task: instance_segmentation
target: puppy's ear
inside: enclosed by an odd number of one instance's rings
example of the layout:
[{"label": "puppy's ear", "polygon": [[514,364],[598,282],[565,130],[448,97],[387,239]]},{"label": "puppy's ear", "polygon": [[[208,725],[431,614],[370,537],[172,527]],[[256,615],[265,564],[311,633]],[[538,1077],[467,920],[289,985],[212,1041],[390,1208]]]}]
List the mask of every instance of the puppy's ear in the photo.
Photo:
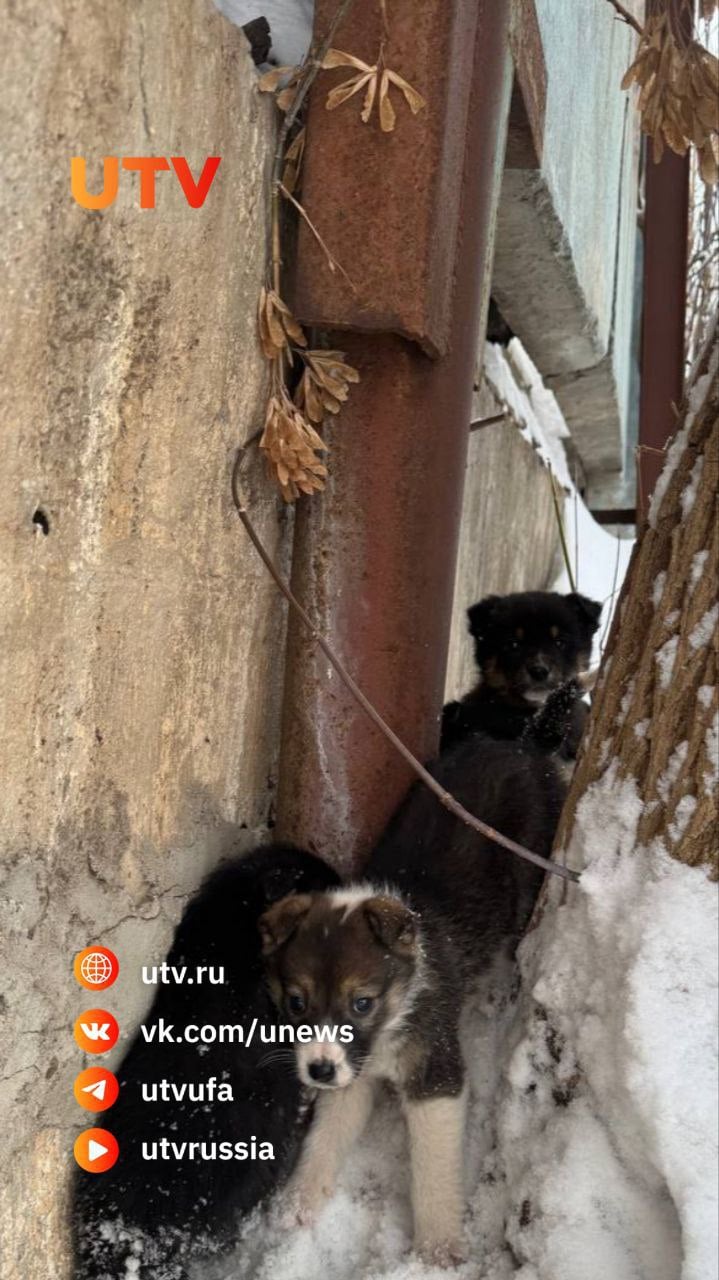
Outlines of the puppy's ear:
[{"label": "puppy's ear", "polygon": [[602,611],[602,604],[594,601],[581,594],[575,592],[566,595],[565,599],[577,616],[588,638],[593,636],[598,627]]},{"label": "puppy's ear", "polygon": [[482,638],[491,624],[495,620],[500,597],[491,595],[467,609],[468,626],[470,634],[476,638]]},{"label": "puppy's ear", "polygon": [[363,909],[370,930],[378,942],[390,951],[408,957],[416,949],[416,915],[397,898],[386,896],[378,896],[366,902]]},{"label": "puppy's ear", "polygon": [[288,895],[274,904],[259,919],[258,926],[262,942],[263,954],[268,955],[279,949],[295,930],[312,906],[312,894]]}]

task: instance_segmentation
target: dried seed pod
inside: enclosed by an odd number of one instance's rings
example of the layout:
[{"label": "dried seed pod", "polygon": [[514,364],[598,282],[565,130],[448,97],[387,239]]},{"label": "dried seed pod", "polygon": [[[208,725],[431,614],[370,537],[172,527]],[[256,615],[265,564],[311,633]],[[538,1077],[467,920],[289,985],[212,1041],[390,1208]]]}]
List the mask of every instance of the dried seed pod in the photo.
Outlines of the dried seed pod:
[{"label": "dried seed pod", "polygon": [[332,111],[366,87],[360,118],[364,124],[369,122],[377,98],[380,126],[383,132],[391,132],[395,129],[396,113],[389,95],[390,85],[396,86],[404,96],[413,115],[426,106],[425,98],[399,74],[381,66],[379,62],[373,66],[352,55],[336,49],[329,49],[322,62],[323,69],[328,70],[349,66],[355,72],[348,79],[335,86],[328,94],[326,109]]},{"label": "dried seed pod", "polygon": [[307,343],[303,330],[279,295],[273,290],[268,290],[263,287],[260,292],[258,316],[260,340],[263,352],[268,359],[275,359],[282,351],[287,350],[291,360],[290,342],[304,348]]},{"label": "dried seed pod", "polygon": [[719,126],[717,103],[719,92],[719,61],[696,40],[680,46],[675,39],[667,12],[650,16],[647,21],[634,60],[623,77],[622,87],[626,89],[635,83],[639,88],[638,106],[642,130],[653,139],[653,161],[660,161],[665,145],[678,154],[684,155],[691,144],[697,148],[701,177],[710,186],[717,181],[717,141]]},{"label": "dried seed pod", "polygon": [[346,363],[343,352],[318,349],[301,352],[305,365],[305,369],[295,395],[295,402],[312,422],[321,422],[326,413],[338,413],[343,402],[347,400],[349,392],[349,383],[358,383],[359,375],[356,369]]},{"label": "dried seed pod", "polygon": [[308,494],[323,489],[327,468],[317,455],[319,451],[328,449],[321,437],[289,398],[284,390],[272,396],[268,403],[264,428],[260,443],[274,472],[285,502],[295,501],[301,492]]}]

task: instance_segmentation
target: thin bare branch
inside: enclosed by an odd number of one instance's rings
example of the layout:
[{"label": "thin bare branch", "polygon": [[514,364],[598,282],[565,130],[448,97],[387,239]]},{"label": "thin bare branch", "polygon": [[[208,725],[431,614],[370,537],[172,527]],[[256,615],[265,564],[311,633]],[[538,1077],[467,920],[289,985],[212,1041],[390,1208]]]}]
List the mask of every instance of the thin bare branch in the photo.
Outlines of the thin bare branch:
[{"label": "thin bare branch", "polygon": [[265,548],[255,529],[240,489],[239,472],[246,450],[240,447],[235,460],[232,475],[232,497],[239,517],[253,545],[276,585],[307,629],[313,640],[322,651],[351,695],[369,718],[410,766],[419,779],[431,790],[445,807],[469,827],[514,854],[565,880],[578,882],[579,876],[576,871],[541,856],[503,835],[464,808],[450,793],[445,790],[397,736],[359,687],[329,644],[317,630],[305,610],[284,579],[276,564]]},{"label": "thin bare branch", "polygon": [[570,585],[572,592],[576,591],[576,585],[574,575],[572,570],[562,514],[556,487],[556,482],[554,473],[549,467],[548,471],[555,515],[557,523],[562,553]]},{"label": "thin bare branch", "polygon": [[291,202],[304,220],[326,257],[329,269],[333,272],[339,271],[348,284],[353,293],[357,295],[357,289],[347,272],[333,255],[302,205],[282,183],[280,183],[280,190],[286,199]]},{"label": "thin bare branch", "polygon": [[643,28],[639,22],[629,10],[618,0],[608,0],[615,10],[619,18],[634,29],[640,37],[644,34]]}]

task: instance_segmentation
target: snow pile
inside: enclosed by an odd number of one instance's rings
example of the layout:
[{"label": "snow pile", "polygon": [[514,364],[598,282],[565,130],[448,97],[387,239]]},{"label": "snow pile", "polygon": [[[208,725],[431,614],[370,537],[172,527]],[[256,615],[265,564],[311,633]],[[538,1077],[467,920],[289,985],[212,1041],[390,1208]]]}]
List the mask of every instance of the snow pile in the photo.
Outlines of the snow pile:
[{"label": "snow pile", "polygon": [[522,435],[530,442],[544,462],[553,472],[562,489],[574,490],[562,441],[570,435],[560,408],[553,393],[545,387],[540,374],[519,340],[513,337],[506,349],[501,344],[485,343],[483,376],[501,405],[516,423]]},{"label": "snow pile", "polygon": [[[586,864],[581,883],[567,891],[553,881],[543,918],[521,947],[522,988],[517,999],[514,966],[499,967],[486,981],[466,1019],[464,1042],[472,1089],[467,1135],[468,1262],[450,1273],[458,1280],[715,1280],[717,1260],[717,893],[703,871],[672,861],[657,841],[650,849],[636,849],[635,835],[641,804],[633,782],[619,782],[612,767],[581,801],[569,861]],[[199,1269],[192,1280],[404,1280],[442,1280],[448,1273],[421,1263],[412,1253],[407,1138],[397,1101],[388,1093],[379,1103],[366,1134],[344,1168],[335,1194],[313,1227],[287,1231],[277,1221],[283,1198],[270,1213],[256,1213],[241,1229],[233,1256]]]},{"label": "snow pile", "polygon": [[410,1250],[412,1228],[409,1192],[409,1160],[405,1125],[396,1098],[389,1093],[381,1095],[367,1130],[340,1176],[337,1192],[312,1228],[287,1229],[278,1223],[282,1208],[282,1195],[268,1213],[256,1212],[241,1230],[233,1257],[198,1268],[192,1280],[319,1280],[445,1280],[449,1273],[458,1280],[511,1280],[516,1271],[504,1238],[506,1191],[496,1169],[494,1109],[516,1012],[515,966],[505,962],[487,977],[467,1013],[464,1030],[465,1057],[470,1065],[472,1096],[467,1129],[467,1179],[470,1195],[468,1231],[469,1253],[467,1264],[448,1272],[422,1263]]},{"label": "snow pile", "polygon": [[[521,961],[524,979],[522,1033],[511,1057],[499,1121],[499,1160],[513,1196],[506,1230],[524,1280],[705,1280],[717,1275],[717,1086],[717,892],[704,871],[673,861],[657,841],[648,850],[634,847],[641,802],[632,781],[618,782],[612,766],[580,802],[569,861],[586,865],[581,882],[555,911],[548,908],[538,928],[523,944]],[[552,885],[555,902],[562,891]]]}]

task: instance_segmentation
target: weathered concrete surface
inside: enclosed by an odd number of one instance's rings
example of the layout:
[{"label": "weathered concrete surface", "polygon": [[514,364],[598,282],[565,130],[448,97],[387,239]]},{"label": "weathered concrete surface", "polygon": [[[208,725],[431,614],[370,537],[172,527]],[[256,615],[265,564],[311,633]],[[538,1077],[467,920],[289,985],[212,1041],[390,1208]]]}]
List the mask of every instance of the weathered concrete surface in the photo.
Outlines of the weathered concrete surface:
[{"label": "weathered concrete surface", "polygon": [[[264,169],[271,147],[273,105],[257,97],[244,37],[205,0],[139,0],[116,6],[97,0],[1,1],[5,68],[0,94],[4,148],[2,235],[2,498],[0,608],[0,702],[2,899],[0,1128],[7,1179],[0,1216],[0,1274],[7,1280],[66,1276],[61,1209],[74,1132],[90,1123],[71,1098],[74,1075],[85,1064],[70,1031],[76,1014],[99,1000],[75,986],[71,955],[90,941],[105,940],[126,963],[106,1001],[128,1034],[140,1002],[139,966],[161,955],[182,904],[231,832],[245,826],[247,840],[266,830],[277,742],[284,617],[273,588],[242,535],[229,501],[229,468],[235,445],[261,422],[264,376],[254,337],[255,304],[264,262]],[[90,189],[99,189],[102,155],[185,155],[195,175],[209,153],[223,159],[204,208],[190,210],[172,173],[158,175],[156,210],[139,211],[136,174],[122,176],[117,202],[103,214],[83,211],[70,196],[70,156],[86,155]],[[257,517],[264,539],[282,556],[285,540],[278,504],[266,497]]]},{"label": "weathered concrete surface", "polygon": [[[590,501],[595,488],[607,502],[614,483],[619,488],[631,413],[630,390],[632,370],[631,336],[635,265],[637,194],[637,117],[629,98],[619,89],[622,76],[631,59],[636,37],[627,25],[617,21],[610,5],[584,0],[562,5],[559,22],[556,0],[536,0],[536,11],[548,78],[541,169],[506,169],[499,211],[493,291],[502,313],[521,340],[560,403],[588,476]],[[641,12],[641,0],[632,0],[635,11]]]},{"label": "weathered concrete surface", "polygon": [[[466,619],[466,609],[487,594],[547,588],[552,580],[558,548],[558,533],[547,469],[509,418],[473,432],[470,438],[454,596],[445,696],[446,701],[463,696],[476,682],[476,667]],[[496,414],[500,407],[485,385],[475,397],[475,419]]]}]

